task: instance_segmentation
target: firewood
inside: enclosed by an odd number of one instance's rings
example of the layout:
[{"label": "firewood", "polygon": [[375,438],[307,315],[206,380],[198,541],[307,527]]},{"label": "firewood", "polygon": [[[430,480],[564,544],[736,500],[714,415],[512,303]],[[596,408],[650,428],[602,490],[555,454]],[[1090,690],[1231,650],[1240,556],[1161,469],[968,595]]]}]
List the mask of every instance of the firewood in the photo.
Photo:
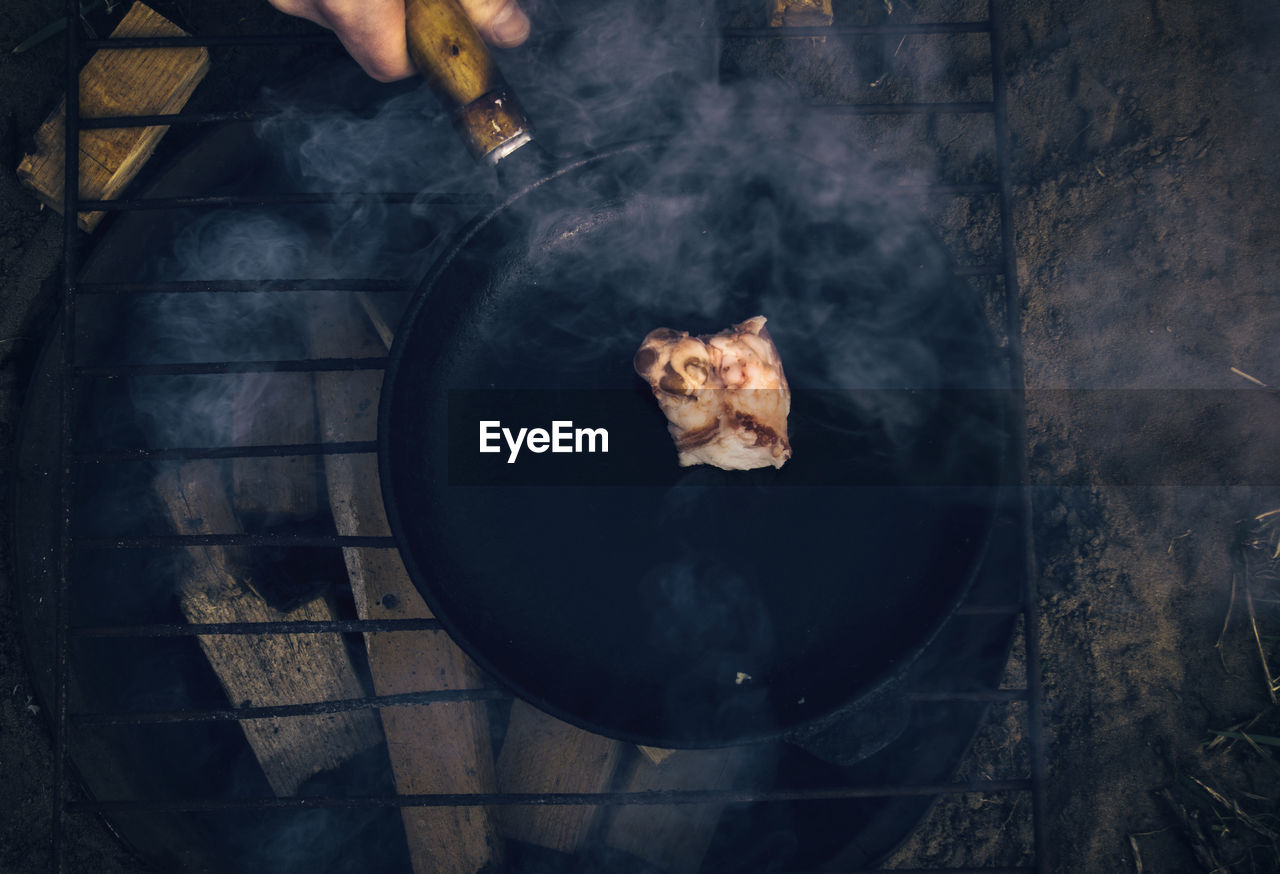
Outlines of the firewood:
[{"label": "firewood", "polygon": [[[499,790],[505,793],[592,793],[608,791],[625,746],[620,742],[584,731],[548,715],[521,700],[513,702],[508,730],[497,763]],[[597,806],[547,805],[543,806],[512,806],[500,809],[500,820],[504,834],[520,841],[569,853],[576,851],[582,846],[602,808]]]},{"label": "firewood", "polygon": [[668,758],[676,752],[677,750],[640,745],[637,745],[637,749],[654,765],[661,765]]},{"label": "firewood", "polygon": [[[723,810],[723,805],[713,803],[690,805],[623,805],[613,808],[605,832],[605,844],[638,857],[671,874],[694,874],[700,869]],[[719,749],[671,751],[660,763],[646,757],[638,759],[623,791],[638,792],[665,790],[708,790],[740,788],[763,756],[759,747],[731,747]]]},{"label": "firewood", "polygon": [[[425,707],[390,707],[379,710],[399,794],[488,793],[496,790],[488,716],[484,702],[437,702]],[[479,807],[404,807],[402,816],[414,871],[420,874],[470,874],[501,861],[501,843],[489,809]],[[364,635],[377,694],[480,688],[484,680],[477,666],[442,632],[375,632]],[[384,549],[346,548],[344,554],[358,613],[361,619],[432,618],[429,609],[414,587],[396,551]],[[376,460],[374,455],[328,455],[323,462],[330,506],[339,535],[386,536],[390,533],[382,503]],[[328,442],[373,439],[382,373],[356,373],[324,373],[316,375],[316,399],[321,439]],[[322,357],[377,355],[386,351],[355,311],[341,308],[330,318],[316,320],[312,326],[312,353]]]},{"label": "firewood", "polygon": [[775,27],[830,26],[834,21],[832,0],[768,0],[768,14],[769,26]]},{"label": "firewood", "polygon": [[[273,635],[207,635],[196,638],[231,702],[239,707],[297,704],[362,697],[365,693],[338,634],[277,634]],[[239,723],[275,795],[294,795],[303,782],[318,773],[335,767],[382,740],[375,717],[367,710],[308,716],[244,720]],[[189,564],[178,580],[177,593],[181,610],[190,623],[294,621],[330,621],[336,617],[328,602],[318,598],[287,611],[274,608],[242,582],[242,564],[228,547],[187,548]],[[153,489],[165,506],[174,529],[181,534],[240,533],[241,527],[232,510],[221,469],[216,462],[198,459],[164,471],[153,482]]]},{"label": "firewood", "polygon": [[[91,57],[79,76],[80,116],[149,115],[176,113],[183,107],[210,67],[207,48],[100,49]],[[83,199],[115,199],[136,175],[169,128],[165,126],[80,131],[79,137],[79,196]],[[62,213],[65,193],[65,99],[35,134],[37,152],[24,156],[17,170],[19,178],[32,189],[43,203]],[[134,4],[110,36],[116,37],[188,36],[184,31],[140,2]],[[81,211],[76,222],[85,231],[93,231],[105,213]]]}]

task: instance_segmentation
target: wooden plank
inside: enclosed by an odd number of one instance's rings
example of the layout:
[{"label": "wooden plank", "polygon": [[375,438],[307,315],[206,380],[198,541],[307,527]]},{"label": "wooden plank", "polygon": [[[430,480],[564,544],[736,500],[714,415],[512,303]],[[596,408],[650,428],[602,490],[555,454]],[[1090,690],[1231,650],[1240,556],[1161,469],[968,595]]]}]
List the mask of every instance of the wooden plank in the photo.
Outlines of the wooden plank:
[{"label": "wooden plank", "polygon": [[[231,702],[237,706],[269,706],[355,698],[365,695],[339,635],[331,634],[201,636],[197,639]],[[276,796],[290,796],[311,776],[336,766],[382,740],[375,716],[366,710],[341,713],[243,721],[239,723]],[[328,621],[336,617],[326,600],[316,599],[285,612],[274,608],[241,582],[243,564],[232,550],[220,546],[188,549],[189,565],[179,579],[177,593],[182,612],[189,622]],[[212,460],[195,460],[163,472],[153,482],[153,489],[165,506],[176,533],[239,533],[241,528],[231,506],[221,468]]]},{"label": "wooden plank", "polygon": [[[605,843],[611,847],[639,857],[669,874],[696,874],[700,869],[723,811],[721,804],[694,805],[623,805],[612,809],[605,831]],[[637,792],[664,790],[707,790],[741,788],[764,760],[765,754],[760,747],[731,747],[706,750],[673,750],[658,763],[646,757],[637,759],[634,768],[626,782],[624,791]]]},{"label": "wooden plank", "polygon": [[654,765],[659,765],[677,751],[677,750],[640,745],[637,745],[637,749]]},{"label": "wooden plank", "polygon": [[[499,790],[505,793],[539,793],[546,792],[591,793],[609,791],[625,745],[620,742],[584,731],[552,717],[518,699],[513,702],[507,733],[497,763]],[[548,805],[544,806],[512,806],[499,809],[499,817],[503,833],[514,839],[572,854],[583,845],[602,809],[598,806]]]},{"label": "wooden plank", "polygon": [[[487,710],[483,702],[449,702],[420,707],[393,707],[380,710],[398,793],[405,794],[495,792],[496,784]],[[473,874],[486,866],[501,866],[501,843],[491,812],[484,808],[404,808],[402,813],[413,869],[420,874]],[[383,694],[482,687],[484,679],[476,665],[442,632],[367,633],[365,640],[376,691]],[[431,613],[411,582],[396,550],[349,548],[343,552],[360,618],[431,618]],[[339,534],[385,536],[390,533],[382,503],[375,455],[332,455],[323,459],[330,505]],[[368,440],[375,435],[381,372],[317,374],[316,397],[322,441]],[[312,324],[312,353],[324,357],[384,354],[385,348],[354,309],[340,308]]]},{"label": "wooden plank", "polygon": [[[97,50],[79,75],[81,117],[175,113],[181,110],[209,68],[208,50],[197,48]],[[81,131],[79,137],[79,196],[86,199],[115,199],[146,162],[165,133],[168,126]],[[17,170],[19,178],[33,189],[42,202],[62,213],[65,193],[65,99],[35,134],[37,152],[24,156]],[[184,31],[140,2],[134,4],[110,36],[115,37],[188,36]],[[103,218],[104,212],[80,212],[76,220],[83,230],[92,231]]]},{"label": "wooden plank", "polygon": [[832,0],[768,0],[767,13],[770,27],[830,26],[834,20]]}]

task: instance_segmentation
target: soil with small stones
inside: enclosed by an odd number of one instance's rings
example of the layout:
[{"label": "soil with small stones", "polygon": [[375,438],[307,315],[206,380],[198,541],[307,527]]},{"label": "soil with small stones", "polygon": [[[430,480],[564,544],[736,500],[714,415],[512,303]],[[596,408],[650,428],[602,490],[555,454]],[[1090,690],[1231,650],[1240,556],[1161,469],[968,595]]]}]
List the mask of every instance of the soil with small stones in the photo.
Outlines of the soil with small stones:
[{"label": "soil with small stones", "polygon": [[[1280,871],[1280,779],[1264,745],[1240,740],[1207,745],[1214,732],[1244,725],[1261,736],[1280,735],[1259,654],[1280,631],[1280,588],[1269,576],[1276,533],[1256,516],[1280,507],[1275,442],[1280,401],[1231,370],[1280,386],[1280,286],[1280,12],[1261,0],[1215,3],[1139,0],[1008,1],[998,8],[1007,77],[1019,301],[1026,380],[1049,783],[1045,819],[1052,870],[1060,872]],[[15,56],[7,49],[60,13],[58,5],[24,0],[0,8],[0,91],[4,96],[0,183],[0,439],[6,448],[4,478],[12,480],[14,435],[36,350],[51,321],[60,275],[61,221],[18,184],[13,170],[59,94],[63,57],[56,40]],[[0,871],[48,871],[52,764],[50,725],[34,696],[19,639],[13,582],[7,573],[0,582],[0,715]],[[1032,833],[1028,800],[968,795],[941,804],[890,864],[899,867],[1021,864],[1027,862]],[[1023,705],[995,709],[961,776],[1018,777],[1028,770]],[[277,30],[293,27],[260,2],[196,6],[177,2],[155,5],[194,33]],[[69,871],[144,871],[98,821],[78,816],[68,824]],[[198,91],[192,108],[212,109],[257,95],[263,73],[242,52],[217,59],[222,74]],[[908,41],[886,60],[829,56],[829,66],[892,90],[915,47]],[[982,4],[898,2],[895,14],[982,15]],[[884,16],[878,8],[836,4],[838,16]],[[777,58],[748,58],[742,63],[765,69]],[[950,228],[966,233],[966,215],[952,215]],[[1021,685],[1017,657],[1006,682]],[[1246,586],[1259,634],[1251,628]]]}]

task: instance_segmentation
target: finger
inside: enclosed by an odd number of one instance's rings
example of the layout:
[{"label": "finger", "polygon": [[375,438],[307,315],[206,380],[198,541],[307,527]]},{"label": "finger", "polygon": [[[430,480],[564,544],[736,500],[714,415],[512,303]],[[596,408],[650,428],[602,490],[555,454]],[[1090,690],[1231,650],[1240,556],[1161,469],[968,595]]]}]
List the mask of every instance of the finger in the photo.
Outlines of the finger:
[{"label": "finger", "polygon": [[375,80],[386,82],[407,78],[416,72],[410,61],[406,45],[403,0],[269,0],[270,4],[283,13],[306,19],[334,31],[352,58]]},{"label": "finger", "polygon": [[507,48],[522,44],[528,37],[530,30],[530,20],[515,0],[460,0],[461,5],[484,39],[492,45]]},{"label": "finger", "polygon": [[302,18],[323,26],[328,27],[326,18],[316,7],[315,3],[310,0],[268,0],[269,4],[279,11],[287,15]]},{"label": "finger", "polygon": [[405,33],[405,16],[403,0],[360,0],[354,3],[347,0],[331,0],[321,6],[326,19],[322,24],[334,30],[349,53],[372,78],[385,83],[411,77],[416,72],[409,58]]}]

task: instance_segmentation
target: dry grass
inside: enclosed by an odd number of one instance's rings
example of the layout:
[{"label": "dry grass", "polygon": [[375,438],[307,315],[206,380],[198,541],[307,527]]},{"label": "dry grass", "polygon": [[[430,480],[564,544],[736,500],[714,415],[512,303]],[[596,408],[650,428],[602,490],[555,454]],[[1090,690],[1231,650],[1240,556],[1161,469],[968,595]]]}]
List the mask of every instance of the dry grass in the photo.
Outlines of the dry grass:
[{"label": "dry grass", "polygon": [[[1265,633],[1268,625],[1280,624],[1280,618],[1259,613],[1257,605],[1280,603],[1280,507],[1241,521],[1232,550],[1233,565],[1231,597],[1216,647],[1221,660],[1237,599],[1244,601],[1252,641],[1260,663],[1267,698],[1263,709],[1251,719],[1213,730],[1203,749],[1214,756],[1215,780],[1190,775],[1178,796],[1168,792],[1166,801],[1182,827],[1182,832],[1204,870],[1214,872],[1280,870],[1280,789],[1280,764],[1270,750],[1280,747],[1280,684],[1272,670],[1276,635]],[[1248,789],[1259,785],[1273,787],[1263,794]],[[1261,381],[1237,370],[1239,375],[1263,387]]]}]

